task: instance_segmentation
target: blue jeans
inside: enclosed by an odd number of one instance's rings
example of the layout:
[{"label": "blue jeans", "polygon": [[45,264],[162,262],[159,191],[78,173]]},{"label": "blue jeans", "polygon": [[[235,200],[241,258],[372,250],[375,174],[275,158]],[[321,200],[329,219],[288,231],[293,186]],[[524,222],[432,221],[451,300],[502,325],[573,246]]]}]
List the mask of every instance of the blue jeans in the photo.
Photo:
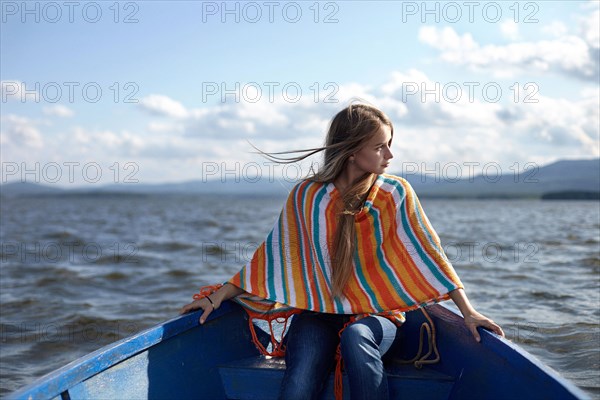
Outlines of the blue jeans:
[{"label": "blue jeans", "polygon": [[[287,345],[285,358],[286,368],[279,396],[280,400],[307,399],[318,399],[335,365],[335,353],[340,340],[338,333],[351,316],[310,312],[295,315],[285,339]],[[382,358],[394,341],[397,329],[396,325],[388,319],[377,316],[371,316],[359,320],[349,325],[343,332],[341,338],[341,350],[350,390],[352,400],[367,399],[385,399],[389,398],[387,381]]]}]

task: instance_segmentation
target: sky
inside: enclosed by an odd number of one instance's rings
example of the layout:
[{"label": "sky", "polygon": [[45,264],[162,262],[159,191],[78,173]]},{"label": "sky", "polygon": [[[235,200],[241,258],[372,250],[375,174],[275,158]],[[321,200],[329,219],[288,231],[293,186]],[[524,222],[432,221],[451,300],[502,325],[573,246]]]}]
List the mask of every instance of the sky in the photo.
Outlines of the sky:
[{"label": "sky", "polygon": [[92,185],[178,182],[215,179],[225,180],[304,176],[315,159],[297,166],[272,165],[254,152],[252,145],[269,152],[321,147],[333,115],[354,101],[368,102],[384,111],[394,123],[393,158],[389,172],[426,171],[453,178],[480,173],[510,174],[563,159],[588,159],[600,156],[599,1],[427,1],[292,1],[223,2],[179,1],[106,1],[79,2],[1,1],[0,50],[0,79],[2,83],[0,125],[1,183],[23,181],[72,188]]}]

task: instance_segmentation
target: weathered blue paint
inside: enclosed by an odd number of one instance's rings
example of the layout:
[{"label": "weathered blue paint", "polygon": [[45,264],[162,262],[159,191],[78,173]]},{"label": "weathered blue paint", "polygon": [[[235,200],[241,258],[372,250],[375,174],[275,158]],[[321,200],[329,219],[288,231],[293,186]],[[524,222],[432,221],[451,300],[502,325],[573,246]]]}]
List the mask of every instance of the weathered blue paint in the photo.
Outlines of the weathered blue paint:
[{"label": "weathered blue paint", "polygon": [[[59,399],[63,398],[78,399],[101,398],[141,399],[168,398],[181,399],[192,398],[225,399],[227,395],[251,399],[276,398],[285,365],[281,360],[261,358],[252,342],[245,312],[234,303],[225,302],[202,327],[198,325],[199,312],[177,317],[157,326],[103,348],[39,379],[34,383],[11,395],[9,399]],[[491,333],[481,330],[482,343],[476,343],[459,316],[441,306],[437,305],[428,308],[436,327],[441,358],[439,363],[419,370],[398,364],[397,360],[412,358],[417,347],[419,327],[424,318],[420,312],[408,312],[406,325],[401,329],[402,338],[387,356],[391,398],[444,398],[448,399],[481,398],[492,399],[521,398],[566,399],[587,398],[583,392],[514,344]],[[333,398],[332,376],[323,398]]]},{"label": "weathered blue paint", "polygon": [[[455,377],[456,381],[449,399],[481,398],[494,399],[524,398],[529,399],[583,399],[589,397],[581,390],[515,344],[483,329],[479,329],[481,343],[476,342],[464,324],[462,318],[449,309],[438,305],[427,308],[436,326],[438,348],[441,356],[441,361],[430,368]],[[412,356],[411,349],[417,349],[418,329],[424,318],[421,312],[411,312],[404,327],[403,353]]]},{"label": "weathered blue paint", "polygon": [[71,399],[96,398],[199,398],[203,394],[208,398],[225,398],[215,363],[228,362],[236,358],[254,356],[259,354],[251,339],[246,314],[236,303],[226,302],[210,317],[201,328],[198,324],[199,312],[176,317],[166,322],[98,350],[67,365],[41,378],[32,384],[10,395],[8,399],[51,399],[68,390]]}]

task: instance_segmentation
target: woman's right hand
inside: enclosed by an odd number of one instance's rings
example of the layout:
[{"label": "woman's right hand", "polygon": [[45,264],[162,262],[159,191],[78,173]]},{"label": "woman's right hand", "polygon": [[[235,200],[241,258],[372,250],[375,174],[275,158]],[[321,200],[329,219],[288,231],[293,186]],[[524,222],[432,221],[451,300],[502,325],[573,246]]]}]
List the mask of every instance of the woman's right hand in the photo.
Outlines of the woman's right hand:
[{"label": "woman's right hand", "polygon": [[216,304],[216,300],[212,300],[211,296],[212,303],[207,297],[205,297],[198,300],[194,300],[194,301],[186,305],[181,308],[179,313],[180,315],[194,311],[200,309],[204,311],[199,319],[199,323],[202,324],[205,322],[210,313],[218,308],[220,304]]},{"label": "woman's right hand", "polygon": [[180,309],[180,314],[183,314],[200,309],[204,311],[199,320],[200,324],[203,324],[206,320],[210,313],[219,308],[222,302],[232,298],[244,292],[245,291],[231,284],[226,283],[216,291],[208,296],[194,301],[186,305]]}]

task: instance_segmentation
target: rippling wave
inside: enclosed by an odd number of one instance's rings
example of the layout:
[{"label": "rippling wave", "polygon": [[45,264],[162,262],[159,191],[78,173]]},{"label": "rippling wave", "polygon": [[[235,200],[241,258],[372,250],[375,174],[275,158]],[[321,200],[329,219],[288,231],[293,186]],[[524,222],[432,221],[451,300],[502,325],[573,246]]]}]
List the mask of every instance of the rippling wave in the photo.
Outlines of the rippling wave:
[{"label": "rippling wave", "polygon": [[[0,396],[17,388],[46,373],[98,348],[175,316],[182,305],[188,302],[201,285],[225,281],[245,264],[271,227],[283,204],[282,197],[190,196],[149,196],[144,198],[68,199],[2,199],[1,254],[0,278],[2,361],[0,365]],[[519,344],[595,397],[600,398],[600,227],[598,202],[489,201],[423,199],[423,207],[442,240],[442,244],[477,308],[501,324],[509,339]]]}]

